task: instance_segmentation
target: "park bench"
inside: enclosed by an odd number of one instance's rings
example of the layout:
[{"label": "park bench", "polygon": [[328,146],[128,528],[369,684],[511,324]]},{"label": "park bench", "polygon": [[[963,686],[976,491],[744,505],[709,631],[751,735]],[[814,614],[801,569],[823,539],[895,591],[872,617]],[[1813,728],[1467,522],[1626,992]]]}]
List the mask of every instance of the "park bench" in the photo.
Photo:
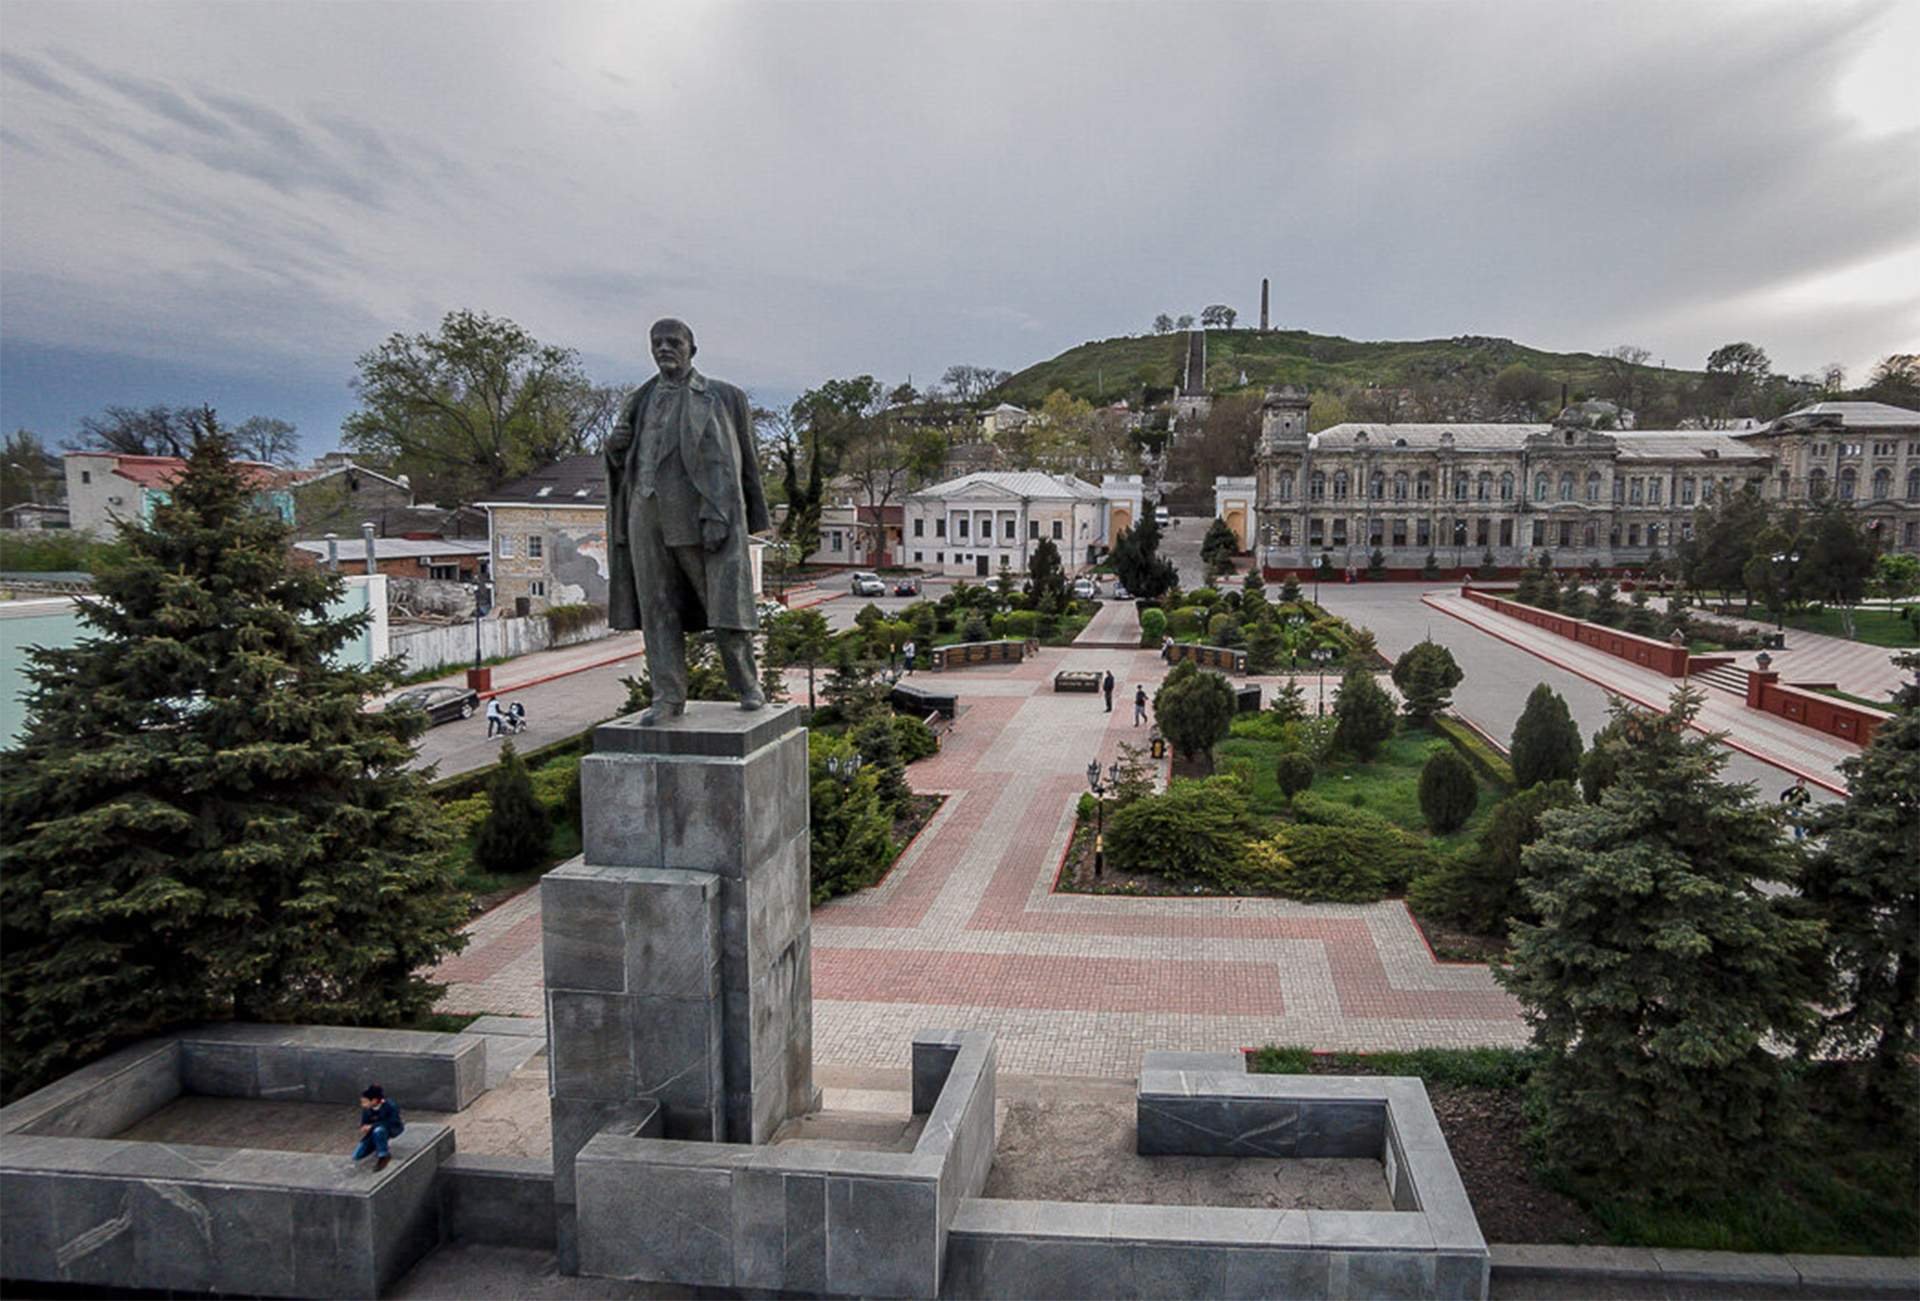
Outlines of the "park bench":
[{"label": "park bench", "polygon": [[1027,644],[1017,640],[997,640],[977,643],[958,643],[932,649],[929,654],[929,667],[935,672],[972,665],[1021,662],[1027,652]]},{"label": "park bench", "polygon": [[1053,678],[1053,691],[1058,692],[1098,693],[1104,676],[1099,671],[1079,670],[1064,670],[1056,672]]},{"label": "park bench", "polygon": [[1246,672],[1246,652],[1229,648],[1174,642],[1167,648],[1167,660],[1170,665],[1185,660],[1191,660],[1199,667],[1238,673]]}]

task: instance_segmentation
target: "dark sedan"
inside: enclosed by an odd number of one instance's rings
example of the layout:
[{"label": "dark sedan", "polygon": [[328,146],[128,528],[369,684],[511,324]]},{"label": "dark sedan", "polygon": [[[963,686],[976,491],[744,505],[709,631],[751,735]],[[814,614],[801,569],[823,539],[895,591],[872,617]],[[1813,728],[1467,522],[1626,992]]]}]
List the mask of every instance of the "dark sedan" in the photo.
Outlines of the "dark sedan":
[{"label": "dark sedan", "polygon": [[909,577],[901,579],[895,584],[894,595],[899,597],[916,596],[920,595],[920,584],[918,579]]},{"label": "dark sedan", "polygon": [[411,707],[420,709],[427,713],[430,722],[435,724],[471,718],[479,709],[479,694],[474,689],[463,686],[442,685],[413,688],[398,694],[388,703],[388,708]]}]

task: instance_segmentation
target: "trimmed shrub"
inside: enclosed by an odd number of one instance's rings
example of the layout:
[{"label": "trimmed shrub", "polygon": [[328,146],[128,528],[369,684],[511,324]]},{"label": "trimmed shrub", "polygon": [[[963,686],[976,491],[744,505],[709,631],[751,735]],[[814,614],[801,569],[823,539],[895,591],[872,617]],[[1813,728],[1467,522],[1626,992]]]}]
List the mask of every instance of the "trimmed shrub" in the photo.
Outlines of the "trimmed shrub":
[{"label": "trimmed shrub", "polygon": [[1214,777],[1201,781],[1175,780],[1166,794],[1141,797],[1114,811],[1108,823],[1107,852],[1117,869],[1158,872],[1173,879],[1231,888],[1246,845],[1258,829],[1240,782],[1230,777]]},{"label": "trimmed shrub", "polygon": [[537,799],[550,818],[562,821],[576,828],[580,827],[581,809],[580,776],[581,754],[569,754],[551,760],[531,775],[532,786]]},{"label": "trimmed shrub", "polygon": [[480,825],[473,855],[474,864],[485,872],[498,875],[517,873],[541,866],[547,848],[549,826],[547,813],[538,800],[527,768],[510,741],[504,742],[500,761],[488,784],[487,795],[490,811]]},{"label": "trimmed shrub", "polygon": [[1213,745],[1227,736],[1237,711],[1237,704],[1233,688],[1222,674],[1210,671],[1200,672],[1191,661],[1181,661],[1164,681],[1153,698],[1154,716],[1162,732],[1182,755],[1193,757],[1209,753]]},{"label": "trimmed shrub", "polygon": [[1423,816],[1434,833],[1443,835],[1458,829],[1471,817],[1477,805],[1478,791],[1472,771],[1460,756],[1449,746],[1435,749],[1423,767],[1419,785],[1419,800]]},{"label": "trimmed shrub", "polygon": [[1238,639],[1239,623],[1237,616],[1229,612],[1222,611],[1213,615],[1208,621],[1207,634],[1210,644],[1222,646],[1231,646]]},{"label": "trimmed shrub", "polygon": [[[1281,792],[1290,802],[1311,786],[1315,773],[1314,761],[1307,755],[1298,751],[1290,751],[1281,755],[1276,763],[1276,782]],[[1260,716],[1269,719],[1270,714]]]},{"label": "trimmed shrub", "polygon": [[1308,902],[1372,902],[1405,888],[1409,881],[1432,870],[1437,860],[1429,844],[1388,824],[1337,826],[1295,822],[1285,827],[1278,839],[1292,866],[1286,877],[1284,894]]},{"label": "trimmed shrub", "polygon": [[1165,612],[1157,608],[1144,608],[1139,613],[1139,619],[1142,631],[1142,645],[1157,647],[1166,633],[1168,626],[1168,619]]},{"label": "trimmed shrub", "polygon": [[450,830],[456,841],[464,840],[475,833],[492,809],[486,794],[483,790],[460,799],[449,801],[442,806]]},{"label": "trimmed shrub", "polygon": [[1199,632],[1202,626],[1205,613],[1200,607],[1188,605],[1177,608],[1170,612],[1167,619],[1167,629],[1176,639]]},{"label": "trimmed shrub", "polygon": [[878,792],[878,774],[870,767],[864,767],[845,785],[830,773],[825,762],[829,756],[849,758],[855,752],[851,740],[817,731],[808,732],[810,799],[810,862],[812,902],[816,904],[834,896],[871,885],[885,872],[896,850],[891,838],[892,819]]},{"label": "trimmed shrub", "polygon": [[1394,664],[1390,677],[1403,695],[1405,713],[1421,727],[1430,727],[1434,717],[1449,707],[1451,689],[1465,676],[1448,649],[1429,640],[1424,640],[1404,652]]},{"label": "trimmed shrub", "polygon": [[1188,594],[1186,600],[1189,605],[1199,607],[1203,610],[1210,610],[1221,598],[1221,592],[1216,588],[1203,585]]},{"label": "trimmed shrub", "polygon": [[1002,635],[1014,639],[1025,640],[1035,636],[1040,617],[1035,610],[1017,610],[1003,616]]},{"label": "trimmed shrub", "polygon": [[1408,899],[1418,911],[1455,923],[1480,935],[1505,935],[1510,917],[1533,922],[1538,917],[1520,885],[1522,853],[1541,833],[1541,816],[1551,810],[1575,806],[1580,800],[1571,782],[1559,781],[1535,785],[1496,804],[1475,843],[1456,852],[1429,873],[1413,881]]},{"label": "trimmed shrub", "polygon": [[991,628],[986,618],[976,611],[969,614],[961,628],[960,636],[962,642],[969,643],[985,642],[991,639]]}]

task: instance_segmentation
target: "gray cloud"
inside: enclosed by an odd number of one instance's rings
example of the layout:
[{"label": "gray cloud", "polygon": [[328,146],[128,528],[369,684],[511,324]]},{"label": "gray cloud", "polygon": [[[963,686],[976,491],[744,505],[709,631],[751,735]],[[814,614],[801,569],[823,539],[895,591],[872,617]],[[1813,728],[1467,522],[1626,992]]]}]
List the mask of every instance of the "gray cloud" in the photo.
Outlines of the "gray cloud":
[{"label": "gray cloud", "polygon": [[1596,350],[1631,340],[1686,366],[1729,338],[1753,337],[1793,372],[1920,346],[1920,284],[1885,283],[1848,300],[1810,301],[1794,287],[1879,258],[1920,257],[1920,132],[1864,129],[1843,111],[1839,89],[1893,12],[1884,5],[1458,4],[763,4],[723,6],[115,5],[11,0],[0,59],[9,185],[0,194],[1,342],[92,347],[270,374],[339,375],[390,331],[427,329],[456,306],[500,312],[628,377],[645,321],[666,311],[695,321],[713,371],[776,392],[859,371],[923,380],[959,360],[1014,368],[1090,338],[1141,330],[1154,313],[1229,301],[1250,318],[1265,274],[1280,323],[1368,339],[1499,333],[1544,347]]}]

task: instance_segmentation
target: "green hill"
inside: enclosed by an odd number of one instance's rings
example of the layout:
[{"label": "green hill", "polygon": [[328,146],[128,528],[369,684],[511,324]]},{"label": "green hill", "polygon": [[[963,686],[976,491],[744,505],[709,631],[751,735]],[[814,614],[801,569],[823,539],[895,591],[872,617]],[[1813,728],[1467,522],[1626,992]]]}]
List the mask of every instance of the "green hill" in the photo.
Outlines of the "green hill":
[{"label": "green hill", "polygon": [[[1309,390],[1351,390],[1377,386],[1409,389],[1438,385],[1473,397],[1489,392],[1495,375],[1518,362],[1569,388],[1575,398],[1604,395],[1614,363],[1596,354],[1547,352],[1497,338],[1470,336],[1423,341],[1367,342],[1294,330],[1207,330],[1208,388],[1217,393],[1237,390],[1244,371],[1247,389],[1257,392],[1270,385],[1291,384]],[[1097,403],[1137,397],[1143,389],[1173,389],[1185,357],[1186,333],[1123,337],[1086,343],[1018,372],[995,392],[995,398],[1025,406],[1038,405],[1055,388]],[[1636,381],[1668,386],[1697,382],[1701,373],[1648,367],[1633,367]]]}]

